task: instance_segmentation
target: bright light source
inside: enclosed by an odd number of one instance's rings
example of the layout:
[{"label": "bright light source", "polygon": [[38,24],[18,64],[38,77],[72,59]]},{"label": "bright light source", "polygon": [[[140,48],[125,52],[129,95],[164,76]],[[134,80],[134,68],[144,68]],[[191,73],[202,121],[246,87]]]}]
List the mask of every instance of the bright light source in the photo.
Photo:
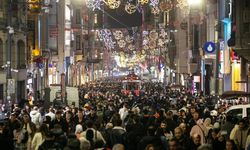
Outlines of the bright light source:
[{"label": "bright light source", "polygon": [[201,5],[202,1],[203,0],[188,0],[188,4],[191,6],[194,6]]}]

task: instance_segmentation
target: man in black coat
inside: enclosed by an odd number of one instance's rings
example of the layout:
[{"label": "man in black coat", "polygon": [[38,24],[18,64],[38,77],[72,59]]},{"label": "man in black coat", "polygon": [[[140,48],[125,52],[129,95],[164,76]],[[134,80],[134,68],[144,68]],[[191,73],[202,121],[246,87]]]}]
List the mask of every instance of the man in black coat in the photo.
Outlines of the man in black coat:
[{"label": "man in black coat", "polygon": [[4,121],[0,121],[0,141],[1,149],[12,150],[14,150],[14,142],[12,138],[10,137],[10,133],[7,128],[6,129],[5,123]]}]

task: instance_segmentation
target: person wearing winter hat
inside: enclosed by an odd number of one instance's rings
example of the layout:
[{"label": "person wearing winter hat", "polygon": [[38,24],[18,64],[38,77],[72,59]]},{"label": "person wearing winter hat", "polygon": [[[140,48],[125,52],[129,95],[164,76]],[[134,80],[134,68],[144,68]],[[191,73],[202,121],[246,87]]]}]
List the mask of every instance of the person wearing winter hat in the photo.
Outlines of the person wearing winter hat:
[{"label": "person wearing winter hat", "polygon": [[80,138],[80,134],[83,132],[83,128],[81,124],[77,124],[75,130],[75,134],[78,140]]}]

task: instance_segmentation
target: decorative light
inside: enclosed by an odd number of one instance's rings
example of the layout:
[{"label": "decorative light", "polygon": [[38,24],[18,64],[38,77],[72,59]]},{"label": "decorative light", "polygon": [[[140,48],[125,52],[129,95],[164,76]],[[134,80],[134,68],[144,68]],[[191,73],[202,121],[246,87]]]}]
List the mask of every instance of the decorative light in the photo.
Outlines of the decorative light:
[{"label": "decorative light", "polygon": [[143,36],[147,36],[149,33],[149,32],[145,30],[142,32]]},{"label": "decorative light", "polygon": [[161,12],[160,11],[159,7],[152,7],[151,12],[152,14],[157,15]]},{"label": "decorative light", "polygon": [[143,49],[148,50],[149,48],[149,46],[148,45],[145,45],[144,44]]},{"label": "decorative light", "polygon": [[[188,5],[189,3],[188,3],[189,0],[177,0],[177,4],[176,4],[176,7],[181,8],[181,9],[184,9],[185,7],[188,7]],[[199,0],[195,0],[195,1],[199,1]],[[193,0],[194,1],[194,0]]]},{"label": "decorative light", "polygon": [[127,3],[125,6],[125,10],[128,14],[132,14],[136,12],[137,7],[134,5],[130,3]]},{"label": "decorative light", "polygon": [[159,36],[163,38],[165,38],[167,36],[167,32],[163,29],[161,29],[160,34]]},{"label": "decorative light", "polygon": [[128,35],[125,37],[126,42],[128,43],[132,43],[133,42],[133,38]]},{"label": "decorative light", "polygon": [[116,30],[113,34],[116,40],[119,40],[123,38],[123,32],[120,30]]},{"label": "decorative light", "polygon": [[115,43],[112,38],[112,34],[110,30],[106,29],[103,29],[99,31],[98,36],[99,34],[100,39],[102,39],[106,47],[106,48],[110,49],[114,49],[115,45]]},{"label": "decorative light", "polygon": [[143,40],[142,45],[147,45],[149,41],[149,38],[147,37],[146,36]]},{"label": "decorative light", "polygon": [[134,50],[135,48],[136,47],[132,44],[129,44],[128,47],[129,50]]},{"label": "decorative light", "polygon": [[149,48],[154,49],[156,46],[156,41],[152,40],[150,40],[149,43]]},{"label": "decorative light", "polygon": [[142,5],[148,4],[149,0],[138,0],[138,3]]},{"label": "decorative light", "polygon": [[166,1],[168,2],[161,2],[160,5],[160,9],[163,11],[170,11],[173,7],[173,5],[171,1]]},{"label": "decorative light", "polygon": [[126,46],[126,42],[124,40],[120,40],[116,43],[118,43],[118,45],[120,48],[124,48]]},{"label": "decorative light", "polygon": [[158,7],[159,1],[160,0],[150,0],[150,4],[149,5],[153,7]]},{"label": "decorative light", "polygon": [[115,9],[119,8],[119,7],[121,3],[121,1],[119,0],[103,0],[104,3],[111,9]]},{"label": "decorative light", "polygon": [[158,46],[163,47],[164,47],[165,42],[164,41],[162,38],[159,38],[158,41]]},{"label": "decorative light", "polygon": [[35,49],[32,51],[32,55],[35,56],[39,56],[40,54],[40,50],[39,49]]},{"label": "decorative light", "polygon": [[156,30],[154,30],[150,31],[150,35],[149,33],[150,40],[157,40],[158,36],[158,32],[157,34]]},{"label": "decorative light", "polygon": [[102,5],[103,5],[103,1],[101,0],[87,0],[87,7],[91,9],[93,10],[91,11],[100,10]]}]

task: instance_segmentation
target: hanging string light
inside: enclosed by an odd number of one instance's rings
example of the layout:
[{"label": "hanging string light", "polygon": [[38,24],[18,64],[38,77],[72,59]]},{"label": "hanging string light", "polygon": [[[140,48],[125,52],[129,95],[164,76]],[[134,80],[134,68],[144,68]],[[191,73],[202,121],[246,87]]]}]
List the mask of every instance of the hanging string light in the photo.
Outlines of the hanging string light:
[{"label": "hanging string light", "polygon": [[[123,9],[129,14],[132,14],[136,12],[136,11],[141,12],[144,6],[147,4],[150,6],[151,11],[154,15],[158,15],[161,11],[169,11],[173,9],[175,7],[182,9],[184,11],[188,11],[188,9],[186,9],[188,6],[188,0],[176,0],[174,4],[171,0],[164,1],[156,0],[136,0],[136,4],[132,3],[131,4],[132,0],[125,0],[125,5],[123,5]],[[87,0],[87,7],[93,11],[97,10],[101,10],[102,6],[105,5],[109,8],[112,9],[121,9],[121,6],[120,8],[122,1],[120,0]]]}]

